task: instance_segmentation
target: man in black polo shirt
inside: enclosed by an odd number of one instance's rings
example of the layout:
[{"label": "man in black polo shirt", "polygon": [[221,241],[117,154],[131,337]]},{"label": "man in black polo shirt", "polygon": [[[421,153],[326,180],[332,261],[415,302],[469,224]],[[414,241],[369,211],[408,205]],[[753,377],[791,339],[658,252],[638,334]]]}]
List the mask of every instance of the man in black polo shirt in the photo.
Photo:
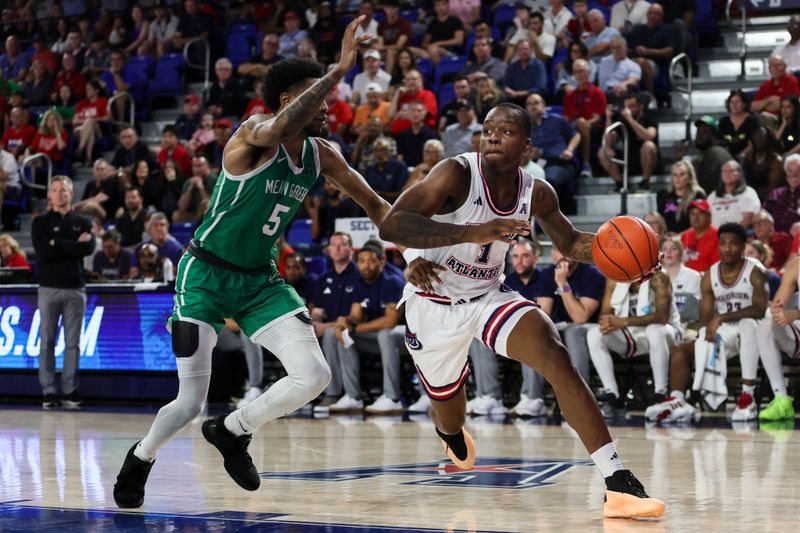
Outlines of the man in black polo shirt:
[{"label": "man in black polo shirt", "polygon": [[73,191],[72,181],[67,176],[54,176],[49,186],[48,197],[51,208],[46,214],[32,220],[32,239],[38,262],[37,275],[40,285],[38,291],[38,306],[41,318],[40,331],[39,379],[43,390],[43,409],[52,409],[58,405],[57,388],[55,381],[55,344],[58,333],[59,318],[63,317],[65,347],[61,379],[62,403],[65,408],[76,409],[80,407],[80,400],[77,393],[80,349],[80,338],[86,306],[85,282],[83,278],[83,258],[93,253],[96,242],[92,234],[92,222],[86,217],[71,210]]},{"label": "man in black polo shirt", "polygon": [[153,169],[157,166],[156,161],[152,153],[147,144],[140,140],[135,128],[131,126],[127,126],[122,129],[119,135],[120,145],[115,151],[111,162],[111,166],[117,169],[122,169],[126,172],[134,172],[133,165],[142,160],[146,160],[150,168]]}]

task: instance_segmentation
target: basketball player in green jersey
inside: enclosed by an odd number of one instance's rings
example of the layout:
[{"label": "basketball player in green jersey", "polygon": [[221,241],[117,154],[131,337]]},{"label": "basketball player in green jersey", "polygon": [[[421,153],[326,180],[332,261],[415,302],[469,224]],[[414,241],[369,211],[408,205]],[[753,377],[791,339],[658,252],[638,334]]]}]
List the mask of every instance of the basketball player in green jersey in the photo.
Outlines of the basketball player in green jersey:
[{"label": "basketball player in green jersey", "polygon": [[251,116],[225,145],[221,170],[208,211],[178,265],[174,311],[169,320],[179,379],[178,397],[159,411],[148,434],[129,450],[113,490],[118,507],[131,508],[142,506],[146,481],[158,450],[201,412],[209,389],[212,350],[225,317],[231,317],[253,341],[278,356],[288,374],[252,403],[228,415],[207,420],[202,427],[203,435],[224,457],[224,467],[237,484],[248,490],[257,490],[261,482],[247,449],[252,433],[264,423],[292,412],[320,395],[330,381],[330,372],[315,336],[305,306],[292,287],[284,283],[275,268],[276,240],[284,231],[320,173],[364,208],[377,226],[390,208],[328,142],[317,137],[327,125],[327,106],[324,99],[355,63],[357,46],[372,36],[354,37],[363,16],[355,19],[346,29],[338,65],[324,77],[320,64],[299,60],[288,60],[274,64],[264,79],[265,101],[277,114]]}]

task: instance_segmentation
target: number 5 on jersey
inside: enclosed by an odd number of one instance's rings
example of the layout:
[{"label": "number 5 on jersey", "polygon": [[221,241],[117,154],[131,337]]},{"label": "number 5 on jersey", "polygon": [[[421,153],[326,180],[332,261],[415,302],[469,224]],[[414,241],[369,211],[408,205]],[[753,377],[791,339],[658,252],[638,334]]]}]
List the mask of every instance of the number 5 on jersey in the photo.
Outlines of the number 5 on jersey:
[{"label": "number 5 on jersey", "polygon": [[271,236],[275,235],[280,227],[282,222],[280,218],[281,214],[285,213],[290,211],[290,207],[280,204],[276,204],[274,209],[267,223],[263,225],[262,232],[264,235]]}]

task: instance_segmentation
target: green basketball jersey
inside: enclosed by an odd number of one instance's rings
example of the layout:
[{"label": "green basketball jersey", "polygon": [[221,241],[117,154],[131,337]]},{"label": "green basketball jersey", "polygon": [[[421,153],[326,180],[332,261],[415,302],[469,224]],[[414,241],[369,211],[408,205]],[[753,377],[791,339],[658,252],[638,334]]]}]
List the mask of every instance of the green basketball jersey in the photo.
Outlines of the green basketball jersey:
[{"label": "green basketball jersey", "polygon": [[255,268],[268,265],[274,260],[276,253],[276,240],[281,236],[319,175],[320,168],[318,146],[312,138],[306,138],[302,151],[302,168],[297,168],[282,145],[270,161],[246,174],[237,176],[229,173],[223,168],[212,195],[209,208],[194,235],[203,248],[233,264],[246,268]]}]

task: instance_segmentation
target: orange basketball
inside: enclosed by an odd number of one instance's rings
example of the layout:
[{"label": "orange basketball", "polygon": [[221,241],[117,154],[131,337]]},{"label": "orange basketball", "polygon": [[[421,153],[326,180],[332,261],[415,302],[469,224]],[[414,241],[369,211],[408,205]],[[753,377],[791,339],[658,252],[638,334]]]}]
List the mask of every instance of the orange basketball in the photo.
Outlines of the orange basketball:
[{"label": "orange basketball", "polygon": [[618,216],[604,223],[596,233],[592,246],[592,255],[597,268],[608,278],[616,282],[630,283],[635,282],[649,272],[658,262],[659,253],[658,238],[656,234],[649,225],[640,219],[632,216]]}]

